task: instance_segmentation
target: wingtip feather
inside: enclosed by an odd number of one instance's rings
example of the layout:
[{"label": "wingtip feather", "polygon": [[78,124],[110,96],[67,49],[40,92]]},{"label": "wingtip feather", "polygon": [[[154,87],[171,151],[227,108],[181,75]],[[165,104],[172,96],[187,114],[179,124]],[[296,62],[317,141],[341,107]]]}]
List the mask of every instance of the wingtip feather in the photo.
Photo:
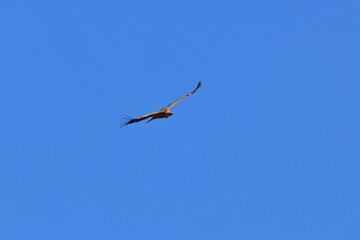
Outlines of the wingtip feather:
[{"label": "wingtip feather", "polygon": [[125,120],[121,123],[120,122],[119,128],[121,128],[127,125],[132,121],[130,120],[132,120],[134,119],[128,116],[122,118]]}]

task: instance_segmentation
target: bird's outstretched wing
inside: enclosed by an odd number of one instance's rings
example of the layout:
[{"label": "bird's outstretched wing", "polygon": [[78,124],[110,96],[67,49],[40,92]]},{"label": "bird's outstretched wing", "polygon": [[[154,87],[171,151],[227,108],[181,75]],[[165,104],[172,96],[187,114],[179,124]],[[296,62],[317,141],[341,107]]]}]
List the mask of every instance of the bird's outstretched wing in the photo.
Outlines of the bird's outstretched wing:
[{"label": "bird's outstretched wing", "polygon": [[165,108],[168,109],[168,110],[177,103],[181,101],[195,93],[201,85],[201,81],[200,81],[197,86],[195,90],[194,90],[190,93],[179,99],[170,104]]},{"label": "bird's outstretched wing", "polygon": [[161,111],[156,111],[139,117],[138,118],[134,118],[128,117],[124,118],[125,120],[126,121],[119,126],[122,127],[126,125],[138,122],[146,119],[150,117],[152,117]]}]

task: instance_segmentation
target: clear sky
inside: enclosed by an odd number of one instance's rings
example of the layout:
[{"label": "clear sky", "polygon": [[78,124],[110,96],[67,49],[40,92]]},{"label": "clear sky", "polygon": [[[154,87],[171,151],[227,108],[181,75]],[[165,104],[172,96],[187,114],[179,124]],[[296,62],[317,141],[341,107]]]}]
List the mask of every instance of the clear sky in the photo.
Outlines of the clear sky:
[{"label": "clear sky", "polygon": [[[0,239],[5,240],[153,240],[223,239],[278,240],[360,239],[360,2],[355,0],[249,1],[191,1],[51,0],[14,0],[0,2]],[[135,117],[157,110],[193,90],[199,80],[204,84],[196,93],[172,108],[175,116],[147,123],[142,122],[119,128],[122,118],[127,115]]]}]

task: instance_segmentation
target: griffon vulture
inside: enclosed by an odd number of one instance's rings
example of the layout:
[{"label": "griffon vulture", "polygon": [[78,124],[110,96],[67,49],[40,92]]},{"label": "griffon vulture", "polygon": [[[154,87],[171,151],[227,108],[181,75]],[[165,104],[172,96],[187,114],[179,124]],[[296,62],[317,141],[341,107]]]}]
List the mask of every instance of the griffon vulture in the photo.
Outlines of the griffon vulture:
[{"label": "griffon vulture", "polygon": [[170,110],[170,108],[174,106],[174,105],[188,97],[193,94],[199,89],[201,85],[201,80],[193,91],[181,98],[173,102],[166,107],[154,112],[141,116],[137,118],[126,117],[126,122],[121,125],[120,127],[122,127],[126,125],[134,123],[150,118],[151,119],[147,121],[147,123],[155,119],[166,118],[167,118],[173,115],[173,114]]}]

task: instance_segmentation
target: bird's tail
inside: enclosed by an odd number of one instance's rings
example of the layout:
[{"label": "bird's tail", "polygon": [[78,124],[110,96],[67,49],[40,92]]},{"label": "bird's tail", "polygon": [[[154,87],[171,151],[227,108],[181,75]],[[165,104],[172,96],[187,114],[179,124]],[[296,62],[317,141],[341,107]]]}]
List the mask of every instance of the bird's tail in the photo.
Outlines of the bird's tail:
[{"label": "bird's tail", "polygon": [[156,118],[152,117],[151,119],[146,122],[147,123],[148,123]]}]

